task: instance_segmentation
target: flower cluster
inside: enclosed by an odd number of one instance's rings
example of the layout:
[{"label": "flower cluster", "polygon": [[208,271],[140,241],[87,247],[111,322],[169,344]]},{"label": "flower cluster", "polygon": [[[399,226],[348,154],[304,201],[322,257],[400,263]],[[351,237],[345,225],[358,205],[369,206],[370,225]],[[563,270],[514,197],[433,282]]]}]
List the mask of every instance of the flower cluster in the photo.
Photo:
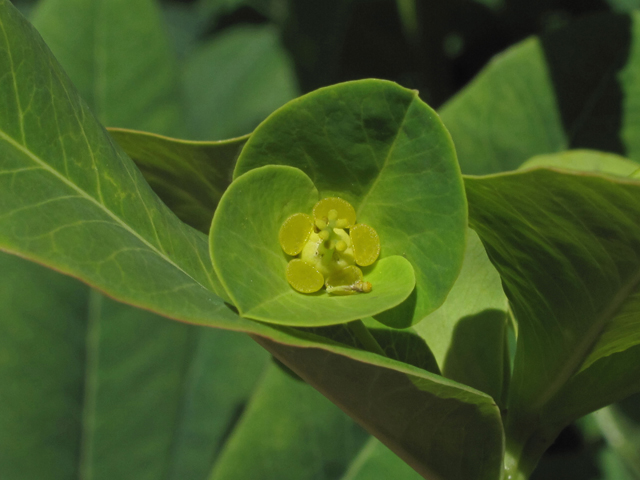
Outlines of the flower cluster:
[{"label": "flower cluster", "polygon": [[286,254],[294,257],[287,266],[286,275],[289,284],[296,290],[302,293],[313,293],[325,286],[328,293],[342,295],[371,292],[371,284],[363,280],[363,274],[358,266],[368,266],[376,261],[380,252],[379,236],[373,228],[365,224],[356,224],[356,212],[348,202],[338,197],[329,197],[319,201],[313,208],[313,216],[302,213],[297,213],[287,218],[280,229],[279,236],[280,245]]}]

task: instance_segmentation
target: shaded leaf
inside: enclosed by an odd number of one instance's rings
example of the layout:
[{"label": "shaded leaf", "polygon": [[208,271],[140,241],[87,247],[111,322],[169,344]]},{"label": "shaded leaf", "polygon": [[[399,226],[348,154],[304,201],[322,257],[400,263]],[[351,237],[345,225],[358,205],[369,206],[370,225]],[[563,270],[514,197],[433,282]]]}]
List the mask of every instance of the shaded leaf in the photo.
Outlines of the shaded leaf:
[{"label": "shaded leaf", "polygon": [[638,316],[638,296],[640,280],[640,228],[637,223],[640,213],[640,182],[584,173],[574,174],[542,169],[535,169],[519,173],[466,179],[471,225],[478,233],[501,277],[519,326],[518,342],[510,398],[507,431],[525,452],[525,469],[531,468],[560,429],[572,420],[640,389],[640,371],[637,367],[640,335],[633,325]]},{"label": "shaded leaf", "polygon": [[276,109],[295,97],[298,93],[295,76],[286,53],[280,44],[277,31],[271,26],[244,26],[226,30],[192,52],[185,61],[183,81],[189,116],[188,129],[190,138],[205,140],[222,139],[248,134],[266,117]]},{"label": "shaded leaf", "polygon": [[213,264],[230,298],[243,316],[271,323],[301,326],[317,326],[337,324],[373,315],[397,305],[407,298],[416,285],[412,266],[401,256],[388,256],[366,270],[365,280],[371,282],[373,289],[370,293],[345,296],[334,296],[323,291],[307,295],[295,291],[287,282],[286,269],[291,257],[284,253],[279,241],[279,231],[285,220],[295,213],[310,213],[319,199],[317,191],[309,178],[300,170],[285,166],[266,166],[248,172],[235,180],[223,196],[213,220],[210,237]]},{"label": "shaded leaf", "polygon": [[633,160],[640,158],[638,96],[638,76],[640,72],[640,13],[634,12],[629,16],[605,14],[591,16],[548,33],[539,38],[531,38],[511,48],[497,58],[466,88],[441,108],[442,119],[454,138],[462,171],[471,174],[489,173],[515,169],[523,162],[533,156],[571,149],[593,149],[622,154]]},{"label": "shaded leaf", "polygon": [[73,81],[81,96],[105,125],[113,127],[135,128],[163,134],[175,134],[182,126],[182,111],[176,66],[162,20],[154,0],[41,0],[33,14],[33,23]]},{"label": "shaded leaf", "polygon": [[176,139],[133,130],[109,129],[110,134],[136,164],[153,190],[182,221],[204,233],[208,234],[215,209],[222,195],[230,183],[233,169],[237,157],[247,139],[247,136],[218,142],[195,142]]},{"label": "shaded leaf", "polygon": [[442,303],[458,274],[463,257],[466,222],[466,208],[453,146],[450,138],[435,113],[418,98],[416,92],[402,88],[393,83],[379,80],[363,80],[324,88],[291,102],[272,115],[255,130],[240,155],[234,174],[236,178],[249,170],[266,165],[289,165],[299,168],[310,177],[322,197],[337,196],[349,201],[356,209],[358,221],[374,227],[382,240],[381,258],[391,255],[402,255],[410,261],[416,273],[416,293],[405,306],[405,313],[393,327],[407,327],[421,320]]}]

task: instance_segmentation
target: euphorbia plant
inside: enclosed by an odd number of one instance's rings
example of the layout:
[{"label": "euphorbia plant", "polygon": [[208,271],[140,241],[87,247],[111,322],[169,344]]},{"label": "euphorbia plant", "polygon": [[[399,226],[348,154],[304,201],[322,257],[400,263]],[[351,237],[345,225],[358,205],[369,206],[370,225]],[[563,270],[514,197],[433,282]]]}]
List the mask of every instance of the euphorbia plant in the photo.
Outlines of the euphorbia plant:
[{"label": "euphorbia plant", "polygon": [[[0,3],[0,52],[0,150],[0,247],[77,277],[120,300],[181,321],[248,333],[292,370],[346,411],[427,479],[472,479],[526,478],[560,429],[581,415],[638,390],[636,309],[640,262],[640,182],[606,175],[542,169],[485,177],[461,177],[452,140],[436,113],[412,91],[386,81],[368,80],[327,87],[288,103],[265,120],[249,137],[206,146],[127,130],[107,131],[98,123],[35,31],[5,0]],[[381,256],[373,263],[354,257],[372,291],[338,296],[328,290],[300,293],[286,273],[296,249],[283,248],[282,228],[295,214],[309,214],[322,200],[337,198],[354,208],[353,222],[336,207],[314,217],[310,227],[331,251],[350,248],[341,232],[320,233],[357,223],[376,229]],[[506,345],[508,309],[485,247],[503,283],[517,325],[518,341],[512,383]],[[598,158],[602,170],[619,172],[611,158]],[[221,181],[241,148],[230,184]],[[187,178],[187,188],[171,188],[171,180]],[[330,267],[322,276],[325,283],[335,271]]]}]

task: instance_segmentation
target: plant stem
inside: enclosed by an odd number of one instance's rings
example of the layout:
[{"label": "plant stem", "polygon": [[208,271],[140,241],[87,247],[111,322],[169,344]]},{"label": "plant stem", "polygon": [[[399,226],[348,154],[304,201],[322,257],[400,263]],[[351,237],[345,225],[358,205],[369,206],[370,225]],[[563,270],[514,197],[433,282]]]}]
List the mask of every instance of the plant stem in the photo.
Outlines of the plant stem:
[{"label": "plant stem", "polygon": [[348,323],[347,325],[350,330],[358,339],[362,344],[367,351],[381,355],[386,356],[384,351],[368,329],[361,320],[356,320]]}]

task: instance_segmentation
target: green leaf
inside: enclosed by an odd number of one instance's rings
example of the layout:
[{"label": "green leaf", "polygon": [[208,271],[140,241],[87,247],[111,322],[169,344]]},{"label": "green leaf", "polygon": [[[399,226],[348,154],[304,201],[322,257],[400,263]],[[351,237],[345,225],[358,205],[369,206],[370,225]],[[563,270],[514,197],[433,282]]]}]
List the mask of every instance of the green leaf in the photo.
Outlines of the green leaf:
[{"label": "green leaf", "polygon": [[299,348],[287,346],[256,337],[257,341],[300,376],[373,434],[425,478],[492,480],[498,479],[502,466],[503,434],[499,411],[492,399],[484,394],[436,375],[423,372],[419,377],[415,375],[413,367],[394,370],[376,367],[371,361],[379,356],[365,352],[361,353],[362,360],[367,356],[370,361],[356,361],[343,356],[330,354],[319,348]]},{"label": "green leaf", "polygon": [[629,16],[606,14],[590,16],[536,38],[531,38],[511,48],[491,62],[468,86],[441,109],[442,119],[454,138],[462,171],[471,174],[482,174],[516,169],[523,162],[533,156],[571,149],[595,149],[624,155],[633,160],[640,160],[640,102],[638,98],[640,94],[640,12],[634,12]]},{"label": "green leaf", "polygon": [[41,0],[32,16],[34,24],[69,75],[83,98],[90,106],[95,115],[107,126],[142,129],[164,134],[177,134],[182,125],[182,111],[176,66],[159,12],[153,0]]},{"label": "green leaf", "polygon": [[248,136],[217,142],[195,142],[176,139],[138,131],[118,129],[109,129],[109,133],[119,145],[136,164],[153,190],[182,221],[204,233],[209,233],[213,213],[223,193],[230,183],[235,161]]},{"label": "green leaf", "polygon": [[188,131],[191,138],[206,140],[229,138],[249,133],[273,111],[297,96],[298,92],[294,71],[286,52],[280,43],[277,30],[270,26],[242,26],[226,30],[192,52],[185,61],[183,81],[189,116]]},{"label": "green leaf", "polygon": [[0,332],[0,380],[4,386],[0,399],[0,449],[0,468],[4,480],[18,480],[44,478],[55,480],[81,475],[87,478],[110,479],[204,478],[233,423],[235,412],[246,400],[269,356],[248,338],[234,333],[196,327],[160,318],[150,313],[113,302],[74,280],[14,256],[0,254]]},{"label": "green leaf", "polygon": [[640,284],[640,182],[586,173],[572,174],[541,169],[466,180],[471,225],[479,234],[502,278],[503,284],[519,325],[519,331],[506,433],[520,446],[511,454],[517,458],[521,454],[516,450],[524,445],[525,470],[533,466],[546,447],[564,425],[580,416],[640,390],[640,332],[637,328]]},{"label": "green leaf", "polygon": [[0,68],[8,73],[0,83],[3,108],[0,115],[0,245],[3,249],[23,255],[79,277],[118,298],[149,308],[160,308],[168,316],[190,317],[197,311],[209,311],[208,317],[234,317],[211,292],[223,294],[209,262],[206,237],[181,223],[153,193],[131,161],[97,122],[35,32],[6,1],[1,6]]},{"label": "green leaf", "polygon": [[343,413],[308,385],[292,377],[274,365],[268,370],[252,397],[240,421],[227,442],[210,476],[209,480],[243,480],[247,479],[274,480],[299,480],[321,478],[338,478],[366,440],[368,436]]},{"label": "green leaf", "polygon": [[358,221],[372,226],[382,238],[382,257],[400,254],[410,261],[416,273],[416,292],[404,306],[405,312],[393,326],[400,328],[415,324],[441,305],[459,272],[464,252],[466,225],[466,206],[454,150],[449,136],[435,113],[418,98],[416,92],[382,80],[363,80],[324,88],[291,102],[273,114],[254,131],[239,157],[234,177],[264,165],[288,165],[299,168],[310,177],[322,197],[339,196],[350,202],[356,209]]},{"label": "green leaf", "polygon": [[467,247],[461,273],[443,305],[420,323],[414,326],[415,331],[426,340],[431,348],[444,376],[482,391],[490,395],[501,407],[505,406],[510,374],[510,365],[507,344],[508,312],[508,302],[502,288],[499,275],[489,260],[482,244],[474,230],[469,230]]},{"label": "green leaf", "polygon": [[317,326],[337,324],[373,315],[397,305],[409,296],[415,285],[413,270],[408,261],[399,256],[388,256],[377,261],[375,265],[365,269],[365,279],[374,286],[371,293],[345,296],[332,296],[325,292],[308,295],[297,292],[288,284],[285,271],[290,258],[281,249],[278,234],[283,222],[294,213],[311,213],[313,207],[319,199],[317,191],[309,178],[299,169],[283,166],[265,166],[244,174],[233,182],[222,198],[213,220],[210,237],[213,264],[230,297],[242,316],[277,324],[303,326]]},{"label": "green leaf", "polygon": [[574,150],[556,154],[540,155],[532,158],[522,164],[521,168],[551,167],[600,173],[610,174],[625,177],[629,177],[640,168],[640,164],[636,163],[618,155],[595,151],[583,150]]}]

